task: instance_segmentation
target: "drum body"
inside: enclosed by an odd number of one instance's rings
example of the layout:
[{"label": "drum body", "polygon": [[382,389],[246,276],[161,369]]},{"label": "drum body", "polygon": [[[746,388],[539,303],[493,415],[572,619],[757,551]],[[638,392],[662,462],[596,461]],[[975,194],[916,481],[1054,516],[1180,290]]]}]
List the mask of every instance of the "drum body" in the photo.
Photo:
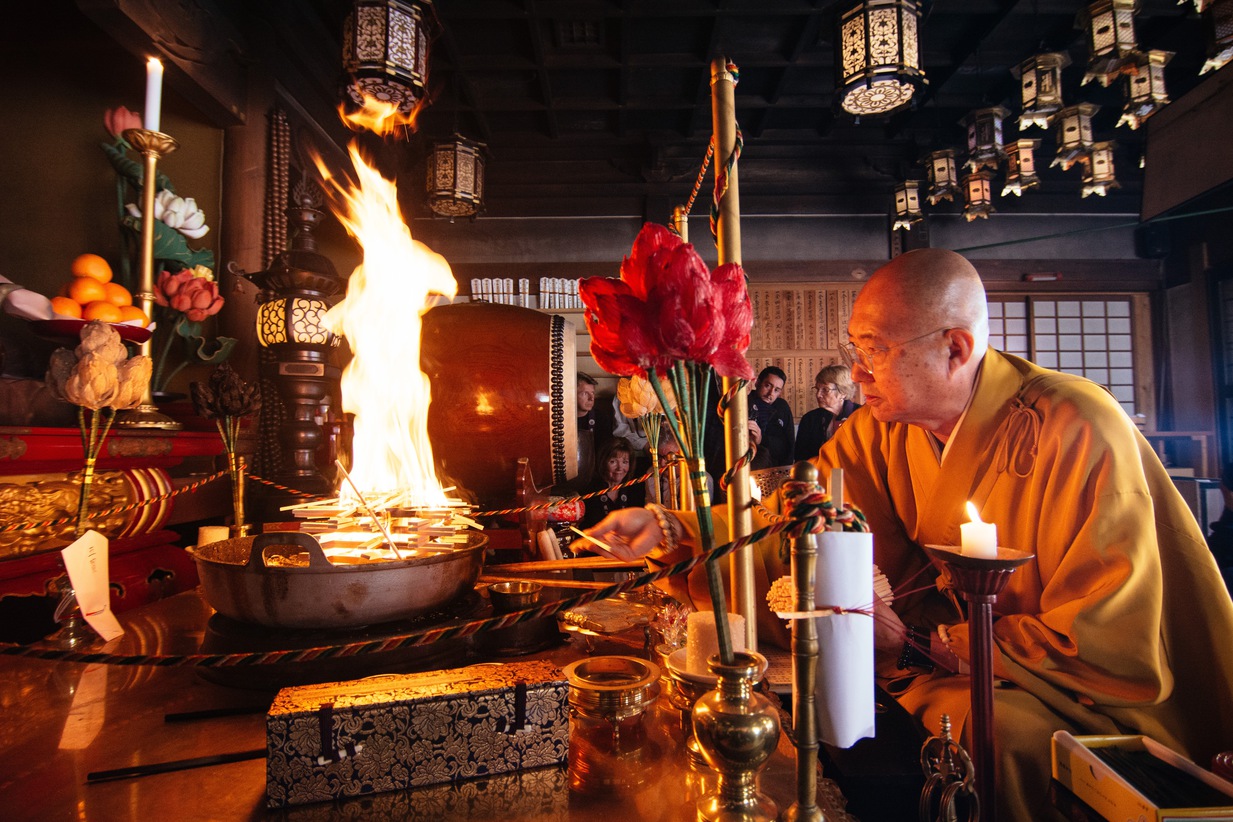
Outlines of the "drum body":
[{"label": "drum body", "polygon": [[428,431],[440,479],[446,486],[454,484],[484,505],[512,503],[516,496],[515,481],[518,460],[526,457],[534,481],[540,488],[574,479],[578,471],[575,328],[563,318],[516,306],[472,302],[435,307],[423,316],[421,367],[432,384],[432,400],[428,417]]}]

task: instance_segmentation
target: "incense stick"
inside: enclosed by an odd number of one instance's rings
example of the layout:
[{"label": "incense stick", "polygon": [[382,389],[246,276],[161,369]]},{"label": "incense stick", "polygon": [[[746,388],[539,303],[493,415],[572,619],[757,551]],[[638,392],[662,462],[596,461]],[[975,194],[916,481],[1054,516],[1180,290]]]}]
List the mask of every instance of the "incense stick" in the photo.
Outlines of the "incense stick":
[{"label": "incense stick", "polygon": [[340,459],[335,459],[336,465],[344,478],[350,486],[376,526],[381,532],[394,554],[399,560],[404,559],[402,555],[388,531],[384,525],[377,516],[353,481]]},{"label": "incense stick", "polygon": [[592,537],[576,527],[571,525],[569,529],[577,535],[581,537],[585,540],[599,547],[609,554],[615,556],[615,551],[607,544]]},{"label": "incense stick", "polygon": [[94,783],[163,773],[254,759],[266,757],[267,752],[265,748],[251,750],[143,765],[87,773],[86,783]]}]

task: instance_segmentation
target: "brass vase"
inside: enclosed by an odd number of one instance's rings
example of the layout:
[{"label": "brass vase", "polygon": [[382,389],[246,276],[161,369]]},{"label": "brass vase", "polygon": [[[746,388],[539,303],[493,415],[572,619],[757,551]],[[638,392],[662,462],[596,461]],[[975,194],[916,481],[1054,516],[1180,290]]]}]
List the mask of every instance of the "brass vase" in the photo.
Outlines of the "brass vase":
[{"label": "brass vase", "polygon": [[705,759],[718,776],[717,791],[702,798],[698,805],[698,818],[710,822],[729,822],[776,819],[775,802],[757,791],[757,774],[777,747],[780,734],[779,710],[764,696],[754,692],[755,679],[759,671],[758,659],[749,653],[735,652],[733,665],[724,665],[717,654],[709,660],[710,671],[718,677],[717,687],[696,702],[692,714],[694,735]]}]

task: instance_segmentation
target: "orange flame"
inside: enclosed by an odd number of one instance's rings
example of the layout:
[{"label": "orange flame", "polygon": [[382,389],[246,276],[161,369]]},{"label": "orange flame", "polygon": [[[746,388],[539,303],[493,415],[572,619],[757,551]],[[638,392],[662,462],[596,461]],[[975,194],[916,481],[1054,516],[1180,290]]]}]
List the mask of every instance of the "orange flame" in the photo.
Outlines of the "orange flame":
[{"label": "orange flame", "polygon": [[[443,297],[452,298],[458,288],[446,259],[413,238],[398,205],[396,185],[367,163],[353,144],[348,150],[356,173],[357,186],[334,178],[318,157],[317,169],[338,194],[338,217],[363,248],[363,262],[352,274],[345,299],[329,311],[324,320],[331,330],[346,336],[354,356],[343,372],[341,388],[344,410],[355,414],[351,478],[366,500],[415,507],[435,507],[446,503],[446,494],[436,477],[431,445],[426,432],[431,385],[420,369],[421,315]],[[352,491],[344,486],[339,495],[345,500]]]},{"label": "orange flame", "polygon": [[402,126],[414,131],[416,127],[416,121],[427,99],[423,98],[417,101],[409,114],[402,113],[396,104],[364,95],[363,105],[357,110],[348,114],[343,106],[339,106],[339,114],[344,123],[353,131],[369,130],[380,135],[389,135]]}]

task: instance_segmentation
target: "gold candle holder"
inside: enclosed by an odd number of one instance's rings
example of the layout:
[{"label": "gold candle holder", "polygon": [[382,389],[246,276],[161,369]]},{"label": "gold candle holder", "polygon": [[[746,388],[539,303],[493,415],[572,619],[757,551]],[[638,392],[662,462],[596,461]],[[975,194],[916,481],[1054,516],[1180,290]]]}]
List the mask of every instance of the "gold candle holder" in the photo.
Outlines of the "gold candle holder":
[{"label": "gold candle holder", "polygon": [[[154,303],[154,208],[157,187],[156,172],[158,160],[178,148],[178,143],[167,134],[143,129],[127,129],[122,136],[139,151],[143,159],[141,226],[141,250],[138,287],[135,295],[143,312],[152,320]],[[170,430],[179,430],[182,425],[158,411],[153,401],[152,389],[148,384],[140,404],[117,415],[114,425],[120,428],[140,428]],[[140,345],[140,354],[152,357],[152,336]]]}]

